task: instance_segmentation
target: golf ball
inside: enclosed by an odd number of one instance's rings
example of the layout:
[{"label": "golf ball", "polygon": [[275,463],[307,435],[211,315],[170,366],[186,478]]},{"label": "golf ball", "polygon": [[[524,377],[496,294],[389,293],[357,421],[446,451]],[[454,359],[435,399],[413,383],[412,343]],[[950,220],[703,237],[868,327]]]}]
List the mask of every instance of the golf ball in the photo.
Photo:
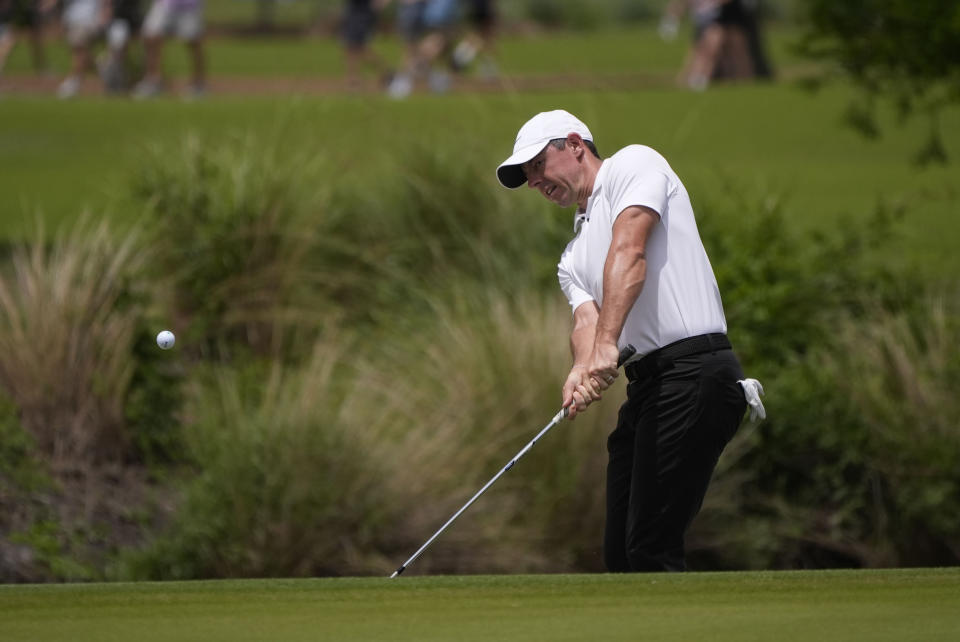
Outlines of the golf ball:
[{"label": "golf ball", "polygon": [[156,340],[158,346],[162,349],[166,350],[172,348],[175,343],[175,336],[170,330],[163,330],[157,335]]}]

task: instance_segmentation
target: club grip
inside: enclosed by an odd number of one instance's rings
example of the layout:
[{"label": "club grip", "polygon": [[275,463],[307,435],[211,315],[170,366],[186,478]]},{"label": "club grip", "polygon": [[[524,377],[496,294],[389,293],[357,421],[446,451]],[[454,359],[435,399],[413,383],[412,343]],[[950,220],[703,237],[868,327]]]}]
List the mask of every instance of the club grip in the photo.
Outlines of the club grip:
[{"label": "club grip", "polygon": [[[618,369],[622,367],[626,361],[630,359],[636,352],[635,346],[629,344],[620,350],[618,357],[617,366]],[[569,406],[563,408],[561,412],[563,417],[567,417],[569,413]]]},{"label": "club grip", "polygon": [[622,348],[618,356],[617,367],[618,369],[623,366],[625,362],[631,358],[636,352],[635,346],[629,344]]}]

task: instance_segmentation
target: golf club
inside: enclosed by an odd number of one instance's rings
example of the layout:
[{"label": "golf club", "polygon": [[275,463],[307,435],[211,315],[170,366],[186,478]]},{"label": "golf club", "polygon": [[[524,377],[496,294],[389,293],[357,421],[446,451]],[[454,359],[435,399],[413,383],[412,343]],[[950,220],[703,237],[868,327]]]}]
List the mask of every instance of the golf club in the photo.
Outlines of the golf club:
[{"label": "golf club", "polygon": [[[551,419],[549,423],[467,502],[405,562],[397,568],[389,578],[395,578],[404,572],[408,566],[416,560],[442,532],[446,529],[492,485],[504,474],[514,466],[537,442],[544,435],[567,416],[568,408],[564,407]],[[617,367],[620,368],[637,350],[631,345],[627,345],[619,352]]]}]

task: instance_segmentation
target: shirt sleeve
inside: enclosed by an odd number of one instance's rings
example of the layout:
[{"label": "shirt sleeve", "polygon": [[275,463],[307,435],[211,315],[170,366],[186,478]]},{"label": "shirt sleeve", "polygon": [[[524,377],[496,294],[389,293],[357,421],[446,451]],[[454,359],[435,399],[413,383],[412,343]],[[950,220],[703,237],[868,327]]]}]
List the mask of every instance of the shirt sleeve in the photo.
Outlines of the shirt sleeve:
[{"label": "shirt sleeve", "polygon": [[669,178],[661,157],[652,150],[639,147],[625,151],[612,167],[609,179],[610,191],[608,196],[611,207],[611,213],[614,220],[627,208],[633,206],[644,206],[653,210],[662,217],[665,213],[671,187]]},{"label": "shirt sleeve", "polygon": [[571,272],[565,264],[566,254],[563,255],[558,266],[558,278],[561,288],[571,307],[571,311],[575,311],[581,304],[591,301],[595,299],[579,285],[578,285]]}]

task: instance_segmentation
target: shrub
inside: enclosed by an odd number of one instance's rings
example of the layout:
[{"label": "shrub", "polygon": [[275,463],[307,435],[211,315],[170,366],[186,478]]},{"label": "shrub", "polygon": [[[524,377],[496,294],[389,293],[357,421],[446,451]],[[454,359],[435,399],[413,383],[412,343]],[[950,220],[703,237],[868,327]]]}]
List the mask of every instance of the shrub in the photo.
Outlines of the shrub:
[{"label": "shrub", "polygon": [[[306,158],[249,136],[217,144],[190,136],[175,148],[163,145],[152,149],[137,174],[132,188],[144,204],[149,239],[155,250],[157,274],[169,281],[183,335],[181,345],[196,346],[201,354],[225,355],[239,350],[290,358],[299,352],[290,342],[299,336],[308,347],[315,337],[313,331],[334,310],[350,323],[378,324],[385,311],[409,306],[425,310],[424,299],[447,279],[463,274],[509,283],[553,280],[560,227],[555,220],[536,212],[518,217],[501,189],[476,179],[482,170],[454,150],[430,148],[411,140],[401,169],[383,172],[376,191],[355,180],[326,181],[333,170],[322,153]],[[549,254],[537,251],[555,241]]]},{"label": "shrub", "polygon": [[184,361],[178,354],[160,351],[155,344],[156,328],[166,327],[167,323],[151,320],[159,317],[161,313],[157,312],[142,321],[138,327],[132,343],[131,358],[135,364],[124,406],[124,418],[130,434],[134,451],[131,459],[153,467],[178,461],[182,453],[181,419],[180,414],[184,400],[183,384],[188,376]]},{"label": "shrub", "polygon": [[960,93],[957,89],[960,71],[960,9],[953,0],[935,0],[919,3],[908,0],[850,0],[846,2],[827,0],[803,0],[800,15],[804,33],[799,45],[800,52],[813,59],[832,61],[839,72],[860,90],[860,99],[848,108],[848,122],[868,136],[878,136],[877,102],[888,101],[895,107],[902,121],[917,112],[929,118],[930,137],[917,151],[915,159],[919,164],[946,163],[948,157],[942,134],[942,115],[960,101]]},{"label": "shrub", "polygon": [[[30,491],[46,487],[50,482],[45,470],[35,457],[35,443],[31,436],[21,425],[16,406],[4,395],[0,393],[0,504],[5,504],[7,500],[20,491]],[[13,511],[13,506],[5,506],[0,515],[9,516]],[[4,519],[0,516],[0,526]]]},{"label": "shrub", "polygon": [[834,525],[846,535],[845,540],[857,542],[853,556],[863,566],[928,565],[960,562],[960,474],[954,465],[960,456],[960,406],[953,383],[960,372],[960,359],[955,348],[960,335],[960,300],[954,292],[925,301],[914,310],[892,311],[878,309],[866,319],[852,319],[838,328],[837,348],[817,354],[817,368],[835,383],[837,391],[854,408],[858,435],[862,435],[861,483],[833,491],[833,497],[855,504],[860,510],[840,513]]},{"label": "shrub", "polygon": [[[868,327],[878,319],[911,311],[926,288],[902,266],[875,258],[887,255],[898,234],[899,212],[881,206],[866,222],[840,218],[829,236],[788,225],[781,201],[773,194],[751,198],[736,196],[707,205],[698,219],[723,295],[730,333],[748,376],[760,377],[766,388],[769,419],[759,426],[744,425],[722,456],[703,510],[693,526],[690,541],[694,566],[729,568],[810,567],[889,564],[896,559],[897,537],[866,517],[879,514],[873,495],[890,482],[871,465],[871,452],[877,445],[862,417],[870,413],[862,393],[869,389],[868,373],[895,379],[890,363],[856,364],[854,355],[868,353],[865,337],[847,344],[843,329]],[[898,423],[911,414],[907,408],[888,406],[889,415],[877,423]],[[912,317],[921,328],[934,324],[921,310]],[[905,361],[919,368],[925,357],[918,352]],[[725,207],[736,207],[739,216],[727,216]],[[826,367],[825,356],[843,364]]]},{"label": "shrub", "polygon": [[868,301],[885,306],[901,305],[915,295],[915,281],[888,261],[877,262],[877,258],[900,233],[901,208],[880,205],[866,221],[839,216],[829,234],[805,230],[789,223],[782,199],[778,195],[743,192],[731,182],[720,200],[705,204],[697,218],[717,278],[733,343],[746,368],[772,373],[792,359],[819,345],[832,331],[833,324],[844,315],[861,313]]},{"label": "shrub", "polygon": [[266,368],[250,366],[244,369],[219,366],[193,381],[188,405],[189,427],[185,440],[196,472],[186,480],[184,500],[170,529],[150,547],[127,560],[125,574],[135,577],[166,578],[331,575],[369,571],[381,541],[390,531],[382,516],[395,492],[380,466],[387,450],[370,431],[343,421],[344,395],[355,385],[349,367],[348,342],[331,332],[331,339],[319,342],[303,367],[289,367],[275,361]]},{"label": "shrub", "polygon": [[[173,463],[164,497],[178,512],[148,547],[126,557],[116,575],[134,579],[387,573],[412,553],[515,454],[556,413],[568,358],[569,311],[555,285],[555,260],[570,228],[537,208],[519,212],[458,153],[415,148],[404,167],[367,192],[346,181],[333,193],[316,186],[324,161],[311,165],[246,139],[212,147],[188,139],[173,164],[165,151],[144,164],[137,186],[159,226],[147,230],[148,253],[133,235],[116,240],[103,229],[14,252],[9,273],[0,279],[1,381],[41,451],[86,462]],[[827,566],[954,561],[957,547],[956,405],[948,385],[956,375],[956,303],[917,305],[924,288],[874,257],[896,230],[896,215],[881,209],[866,226],[840,221],[829,236],[800,232],[772,196],[735,197],[701,207],[701,231],[718,276],[734,343],[749,374],[764,380],[770,418],[758,427],[744,426],[725,452],[689,544],[696,568]],[[606,434],[613,428],[621,392],[616,391],[574,423],[557,427],[432,546],[411,572],[501,572],[600,570]],[[21,541],[40,547],[64,574],[99,564],[84,577],[100,577],[104,557],[77,556],[79,567],[61,564],[85,539],[113,552],[94,525],[42,511],[16,529]],[[150,303],[169,287],[185,328],[180,357],[156,350],[146,324],[166,312]],[[131,468],[78,479],[68,501],[90,492],[119,494],[142,470]],[[140,529],[163,511],[138,516],[112,506],[113,528]],[[181,430],[170,422],[179,410],[180,378],[189,380]],[[0,459],[22,462],[24,442],[12,440]],[[79,436],[52,429],[58,422],[77,427]],[[138,486],[129,505],[149,506]]]},{"label": "shrub", "polygon": [[[115,237],[104,223],[94,225],[85,220],[59,232],[50,244],[41,240],[15,249],[0,281],[0,433],[0,574],[9,581],[89,579],[101,577],[107,559],[120,545],[136,538],[129,514],[145,504],[146,474],[126,468],[130,463],[142,459],[154,437],[129,423],[129,401],[152,376],[134,359],[135,343],[140,340],[151,298],[145,271],[149,258],[135,233]],[[140,416],[159,429],[171,430],[176,403]]]},{"label": "shrub", "polygon": [[[546,277],[524,274],[511,281],[489,278],[508,265],[523,265],[524,258],[508,243],[498,243],[501,220],[491,212],[459,210],[483,195],[460,188],[456,171],[413,157],[411,176],[391,185],[405,195],[389,214],[376,205],[349,210],[344,193],[334,197],[324,234],[336,239],[353,229],[361,238],[340,257],[364,258],[350,264],[376,311],[348,338],[342,328],[353,312],[331,318],[319,333],[312,357],[301,364],[272,360],[266,376],[261,366],[215,368],[216,377],[196,380],[188,415],[191,460],[198,469],[174,527],[129,570],[134,576],[175,577],[383,573],[414,551],[517,452],[556,411],[568,357],[569,312],[552,282],[542,295]],[[900,558],[894,529],[868,531],[875,496],[862,490],[895,486],[892,475],[882,474],[863,409],[838,391],[865,383],[842,378],[845,368],[825,366],[824,357],[858,352],[840,341],[840,329],[907,309],[921,290],[871,258],[895,232],[895,217],[880,209],[865,231],[839,221],[831,238],[793,231],[773,197],[731,200],[706,208],[701,225],[723,291],[732,333],[748,373],[765,380],[770,419],[759,427],[745,425],[725,452],[690,540],[692,565],[704,568],[876,565]],[[620,392],[573,424],[559,426],[418,559],[415,572],[492,572],[600,570],[606,434],[614,427]],[[927,503],[921,513],[899,523],[904,534],[916,527],[942,551],[953,545],[948,527],[933,518]],[[520,234],[551,233],[554,221],[533,217]],[[426,194],[437,177],[446,176],[449,190]],[[363,215],[375,226],[345,225]],[[888,374],[887,364],[876,363],[869,368]],[[388,240],[379,247],[373,230]]]},{"label": "shrub", "polygon": [[346,317],[366,322],[392,324],[382,311],[410,308],[424,314],[429,313],[429,301],[450,282],[494,282],[505,288],[556,287],[556,261],[569,233],[568,223],[550,215],[543,206],[520,211],[512,195],[491,181],[477,180],[492,173],[477,161],[482,155],[464,154],[461,147],[428,146],[418,139],[406,142],[402,165],[386,169],[375,191],[349,180],[343,181],[330,202],[319,253],[324,272],[338,275],[334,299],[345,311]]},{"label": "shrub", "polygon": [[[770,419],[754,433],[753,448],[742,456],[739,465],[751,474],[736,490],[737,505],[726,527],[734,540],[740,535],[756,537],[751,543],[741,538],[728,564],[776,568],[955,564],[958,560],[957,510],[960,505],[960,481],[953,466],[960,444],[956,420],[958,408],[949,383],[959,364],[948,346],[957,336],[956,298],[947,303],[930,302],[909,310],[875,309],[868,319],[850,315],[835,325],[833,333],[818,347],[768,382]],[[751,530],[736,531],[745,522]]]},{"label": "shrub", "polygon": [[144,312],[143,271],[148,259],[133,232],[115,241],[105,224],[92,225],[81,221],[72,231],[59,233],[51,245],[40,242],[13,251],[11,273],[0,277],[0,384],[19,409],[22,425],[32,434],[39,449],[57,466],[120,459],[130,453],[131,439],[124,420],[124,405],[135,367],[131,354],[136,330]]},{"label": "shrub", "polygon": [[132,191],[144,205],[143,220],[155,257],[154,267],[158,276],[169,282],[183,346],[198,354],[224,356],[238,350],[263,354],[279,351],[290,337],[317,323],[316,311],[323,309],[321,285],[324,275],[311,269],[309,261],[318,221],[322,221],[323,183],[309,181],[320,174],[323,156],[292,155],[253,137],[236,137],[223,144],[214,144],[190,135],[176,146],[158,145],[149,149],[133,180]]},{"label": "shrub", "polygon": [[33,511],[30,500],[31,494],[48,488],[52,483],[44,467],[35,455],[35,446],[30,435],[20,424],[16,408],[10,400],[0,393],[0,583],[21,582],[48,576],[36,561],[33,552],[29,547],[14,540],[32,526]]},{"label": "shrub", "polygon": [[[432,311],[416,334],[391,336],[380,348],[377,360],[364,360],[360,378],[369,383],[378,402],[366,405],[360,425],[383,426],[382,432],[392,437],[396,459],[403,464],[392,469],[393,483],[406,490],[417,509],[402,513],[396,527],[396,554],[401,562],[504,466],[558,412],[562,382],[571,362],[567,346],[571,314],[559,293],[505,292],[497,285],[456,284],[433,298]],[[505,475],[446,532],[417,563],[417,572],[514,572],[577,569],[579,564],[597,565],[602,529],[604,437],[614,424],[619,393],[614,392],[608,402],[596,406],[574,423],[557,425],[509,474]]]},{"label": "shrub", "polygon": [[[209,382],[192,387],[187,441],[197,476],[187,482],[184,503],[171,529],[145,551],[129,559],[125,576],[163,578],[385,573],[409,556],[544,426],[557,409],[562,375],[543,377],[542,372],[562,373],[570,361],[565,349],[570,313],[557,297],[543,298],[529,293],[518,301],[495,290],[463,286],[433,300],[433,315],[421,321],[419,333],[387,335],[382,342],[364,347],[330,326],[303,367],[271,365],[265,377],[256,367],[247,374],[218,366]],[[431,547],[412,572],[459,572],[575,569],[583,557],[597,564],[602,517],[583,528],[583,516],[601,511],[603,438],[598,431],[609,431],[617,405],[599,405],[574,425],[561,425]]]}]

